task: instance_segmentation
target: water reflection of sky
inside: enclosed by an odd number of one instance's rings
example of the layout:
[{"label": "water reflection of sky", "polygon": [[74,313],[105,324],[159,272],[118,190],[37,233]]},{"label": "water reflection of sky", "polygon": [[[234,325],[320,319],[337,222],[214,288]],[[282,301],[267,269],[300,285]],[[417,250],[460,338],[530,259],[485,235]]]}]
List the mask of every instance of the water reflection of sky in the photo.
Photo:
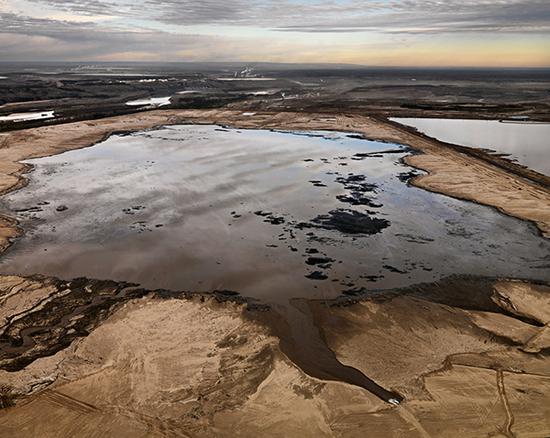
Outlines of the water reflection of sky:
[{"label": "water reflection of sky", "polygon": [[392,120],[416,128],[427,135],[446,142],[460,145],[494,150],[499,153],[509,154],[511,158],[528,167],[543,174],[550,175],[550,123],[506,122],[491,120],[434,119],[428,118],[393,118]]},{"label": "water reflection of sky", "polygon": [[25,121],[36,120],[54,118],[54,111],[44,111],[42,112],[36,112],[16,113],[10,114],[6,116],[0,116],[0,122],[5,122],[14,121],[12,122]]},{"label": "water reflection of sky", "polygon": [[[550,244],[536,234],[532,225],[503,215],[492,209],[410,187],[397,176],[412,169],[399,162],[407,150],[356,160],[355,154],[400,149],[398,145],[361,140],[341,133],[323,132],[293,134],[269,131],[224,129],[216,126],[174,126],[127,135],[116,135],[95,146],[30,161],[35,167],[28,186],[3,198],[4,210],[38,208],[38,212],[21,211],[17,217],[28,232],[1,259],[0,272],[55,275],[64,278],[83,276],[140,282],[145,287],[195,290],[230,289],[268,300],[296,296],[331,297],[350,287],[385,288],[430,281],[454,274],[521,277],[548,280]],[[338,208],[349,208],[391,221],[391,225],[375,235],[346,235],[334,230],[299,228],[295,226]],[[347,191],[336,179],[351,174],[365,175],[367,182],[379,185],[372,195],[381,207],[352,206],[335,199]],[[331,269],[325,269],[327,281],[311,281],[304,276],[318,268],[305,264],[307,248],[314,248],[334,260]],[[254,213],[260,209],[284,218],[285,224],[273,225]],[[60,213],[55,208],[65,204],[69,209]],[[319,181],[327,187],[317,187],[310,181]]]}]

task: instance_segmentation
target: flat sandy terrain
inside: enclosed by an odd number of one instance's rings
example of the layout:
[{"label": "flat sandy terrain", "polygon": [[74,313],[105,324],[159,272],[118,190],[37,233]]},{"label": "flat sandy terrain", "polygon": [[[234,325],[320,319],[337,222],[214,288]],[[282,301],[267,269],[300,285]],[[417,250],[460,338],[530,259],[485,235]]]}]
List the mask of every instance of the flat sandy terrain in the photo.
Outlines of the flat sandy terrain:
[{"label": "flat sandy terrain", "polygon": [[[545,436],[549,434],[550,418],[548,389],[550,384],[550,360],[544,352],[548,347],[548,307],[550,287],[511,281],[488,282],[477,280],[454,280],[445,280],[439,284],[412,287],[406,294],[391,299],[367,300],[350,305],[329,304],[330,312],[323,303],[311,304],[329,345],[343,362],[370,373],[380,384],[399,390],[408,401],[399,409],[406,409],[418,422],[417,436],[454,437],[460,430],[460,436]],[[384,421],[389,429],[393,423],[392,410]],[[500,313],[495,306],[511,311],[507,314]]]},{"label": "flat sandy terrain", "polygon": [[[166,298],[147,293],[110,308],[104,321],[88,327],[90,335],[75,339],[70,346],[51,356],[40,357],[18,371],[0,371],[0,381],[12,385],[18,392],[34,394],[19,401],[16,407],[0,412],[0,429],[13,437],[194,436],[307,436],[336,437],[370,436],[455,437],[501,436],[543,437],[550,433],[550,360],[545,352],[550,347],[548,301],[549,288],[523,282],[456,279],[381,296],[356,302],[351,301],[309,302],[316,324],[340,360],[362,371],[406,397],[400,406],[392,407],[360,387],[332,381],[322,381],[306,375],[281,352],[278,338],[272,334],[266,311],[247,310],[243,305],[202,296]],[[61,285],[52,280],[2,277],[0,295],[9,332],[17,323],[7,315],[17,315],[20,320],[42,314],[40,309],[59,299],[67,305],[76,285]],[[87,317],[75,315],[63,329],[83,330],[79,322]],[[97,295],[99,284],[78,284]],[[52,346],[47,339],[33,350]]]},{"label": "flat sandy terrain", "polygon": [[[386,291],[364,299],[343,298],[330,301],[298,301],[295,305],[308,308],[323,339],[341,363],[355,368],[405,399],[395,407],[360,387],[336,381],[315,379],[289,360],[280,337],[279,315],[272,309],[254,306],[239,297],[210,294],[197,295],[144,290],[129,284],[83,279],[68,281],[42,277],[0,276],[0,384],[10,385],[18,398],[16,406],[0,411],[0,435],[19,437],[207,437],[212,436],[389,437],[545,437],[550,435],[550,290],[549,286],[503,279],[454,278],[397,291]],[[244,116],[241,111],[167,110],[45,127],[0,134],[0,190],[2,194],[23,186],[28,167],[18,161],[89,146],[116,132],[140,130],[173,123],[214,123],[243,128],[258,128],[348,131],[362,133],[368,138],[406,144],[420,153],[408,156],[407,163],[429,172],[410,181],[425,189],[492,206],[509,215],[534,222],[544,236],[550,236],[550,190],[543,180],[531,180],[528,174],[511,170],[380,120],[368,117],[299,113],[260,113]],[[13,220],[5,217],[0,224],[0,249],[4,250],[20,231]]]}]

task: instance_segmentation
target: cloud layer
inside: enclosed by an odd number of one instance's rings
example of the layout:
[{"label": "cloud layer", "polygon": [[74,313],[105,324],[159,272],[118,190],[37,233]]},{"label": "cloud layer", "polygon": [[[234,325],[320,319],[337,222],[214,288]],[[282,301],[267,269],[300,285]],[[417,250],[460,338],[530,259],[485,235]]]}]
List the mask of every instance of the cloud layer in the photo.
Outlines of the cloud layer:
[{"label": "cloud layer", "polygon": [[452,0],[443,2],[438,0],[373,0],[369,1],[333,0],[301,1],[293,0],[140,0],[136,1],[120,0],[33,0],[29,3],[46,5],[72,13],[88,15],[122,15],[178,25],[202,25],[228,24],[311,31],[323,31],[351,29],[374,29],[386,32],[397,32],[401,29],[425,29],[430,32],[436,29],[442,32],[508,29],[525,32],[538,32],[550,30],[550,10],[547,0],[498,0],[494,1]]},{"label": "cloud layer", "polygon": [[375,63],[388,58],[381,55],[385,52],[396,52],[396,44],[414,51],[441,51],[458,49],[471,54],[480,50],[476,45],[486,45],[490,51],[501,50],[503,54],[519,51],[518,44],[522,44],[533,60],[529,62],[539,65],[550,64],[550,58],[544,54],[549,44],[543,42],[550,33],[550,10],[547,0],[449,0],[371,0],[140,0],[0,0],[0,59],[57,59],[64,60],[89,59],[133,59],[160,60],[166,57],[189,60],[239,60],[243,59],[270,60],[312,60],[318,51],[319,61],[328,62],[327,55],[338,58],[335,62],[357,59],[357,63]]}]

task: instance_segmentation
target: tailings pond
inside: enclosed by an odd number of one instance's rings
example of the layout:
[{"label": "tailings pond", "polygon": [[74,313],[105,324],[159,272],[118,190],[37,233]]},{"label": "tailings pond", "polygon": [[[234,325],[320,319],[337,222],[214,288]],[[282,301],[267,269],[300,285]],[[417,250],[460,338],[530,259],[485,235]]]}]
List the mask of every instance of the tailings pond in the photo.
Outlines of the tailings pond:
[{"label": "tailings pond", "polygon": [[351,295],[365,289],[400,287],[421,282],[430,282],[452,274],[468,274],[550,280],[550,242],[539,236],[531,224],[506,216],[490,208],[421,190],[406,183],[419,172],[401,163],[401,158],[411,152],[402,146],[366,140],[357,135],[333,132],[282,132],[230,129],[209,125],[178,125],[124,135],[115,135],[94,146],[44,158],[25,161],[34,166],[28,186],[1,198],[2,212],[17,217],[26,232],[0,259],[1,274],[43,274],[68,279],[80,276],[136,282],[145,287],[195,291],[232,290],[270,303],[285,302],[291,297],[330,298],[345,292]]},{"label": "tailings pond", "polygon": [[540,173],[550,176],[550,123],[524,122],[516,121],[478,120],[454,119],[410,118],[393,118],[390,120],[412,127],[429,136],[444,142],[465,146],[491,150],[491,151],[506,155],[513,160]]}]

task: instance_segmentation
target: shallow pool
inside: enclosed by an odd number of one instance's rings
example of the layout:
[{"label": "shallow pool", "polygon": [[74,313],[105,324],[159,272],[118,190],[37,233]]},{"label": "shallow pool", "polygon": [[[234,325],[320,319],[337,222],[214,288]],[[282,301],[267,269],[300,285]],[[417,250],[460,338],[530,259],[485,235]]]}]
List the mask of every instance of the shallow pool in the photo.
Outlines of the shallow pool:
[{"label": "shallow pool", "polygon": [[15,211],[26,232],[0,259],[0,273],[45,274],[68,279],[81,276],[138,282],[148,288],[199,290],[228,289],[269,301],[285,300],[291,297],[330,297],[364,288],[387,288],[432,281],[452,274],[519,277],[550,280],[550,242],[538,236],[533,225],[501,214],[493,209],[418,189],[405,183],[416,172],[399,160],[409,152],[399,145],[364,140],[360,136],[334,132],[298,133],[228,129],[217,126],[177,125],[125,135],[116,135],[92,147],[27,161],[35,166],[28,186],[1,199],[3,212]]},{"label": "shallow pool", "polygon": [[11,121],[16,122],[36,120],[47,119],[54,118],[54,111],[47,111],[43,112],[36,112],[16,113],[10,114],[6,116],[0,116],[0,122],[9,122]]}]

